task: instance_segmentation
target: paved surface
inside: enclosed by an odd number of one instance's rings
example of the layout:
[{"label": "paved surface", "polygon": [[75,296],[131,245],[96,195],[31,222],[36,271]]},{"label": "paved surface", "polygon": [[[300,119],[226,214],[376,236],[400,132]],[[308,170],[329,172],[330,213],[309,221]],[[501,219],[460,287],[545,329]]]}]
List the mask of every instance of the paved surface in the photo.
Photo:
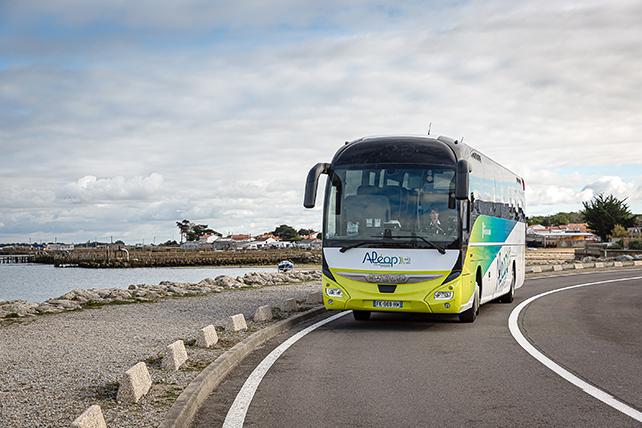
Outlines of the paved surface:
[{"label": "paved surface", "polygon": [[[565,286],[608,279],[642,276],[642,270],[632,270],[529,279],[518,292],[514,304],[490,303],[482,306],[480,316],[473,325],[418,316],[377,314],[368,322],[355,322],[350,315],[336,320],[304,337],[281,356],[263,379],[250,406],[245,422],[246,426],[463,426],[641,426],[636,421],[591,397],[546,368],[523,350],[509,333],[507,320],[512,309],[520,302],[536,294]],[[520,320],[521,330],[538,349],[570,371],[639,410],[642,406],[642,279],[569,290],[540,298],[526,308]],[[275,339],[245,361],[210,397],[197,416],[195,426],[220,426],[239,389],[253,368],[289,333]]]}]

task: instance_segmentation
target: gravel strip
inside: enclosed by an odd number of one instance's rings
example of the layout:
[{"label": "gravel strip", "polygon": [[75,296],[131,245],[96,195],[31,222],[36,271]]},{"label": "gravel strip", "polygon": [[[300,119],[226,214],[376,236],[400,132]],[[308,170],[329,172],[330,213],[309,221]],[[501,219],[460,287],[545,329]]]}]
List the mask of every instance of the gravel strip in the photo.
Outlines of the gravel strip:
[{"label": "gravel strip", "polygon": [[[194,338],[198,329],[236,313],[242,313],[249,319],[258,306],[266,304],[277,305],[287,298],[305,299],[308,292],[320,290],[320,282],[283,285],[253,289],[243,289],[194,297],[167,299],[152,303],[104,306],[100,308],[35,317],[22,322],[0,327],[0,425],[4,427],[47,426],[67,426],[90,405],[112,402],[114,407],[117,382],[125,371],[139,361],[149,361],[174,340]],[[182,388],[171,386],[182,384],[204,367],[199,366],[199,356],[203,351],[190,347],[190,356],[193,373],[188,376],[183,372],[170,373],[152,369],[153,381],[166,384],[166,391],[157,392],[143,406],[144,420],[136,419],[135,413],[123,416],[113,408],[104,409],[107,419],[116,422],[113,426],[155,426]]]}]

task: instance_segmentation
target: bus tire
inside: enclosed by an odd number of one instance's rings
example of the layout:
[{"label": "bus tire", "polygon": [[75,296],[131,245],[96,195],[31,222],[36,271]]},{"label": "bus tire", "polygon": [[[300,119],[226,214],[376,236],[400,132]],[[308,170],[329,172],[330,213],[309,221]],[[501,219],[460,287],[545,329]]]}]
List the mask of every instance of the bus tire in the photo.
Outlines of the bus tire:
[{"label": "bus tire", "polygon": [[353,310],[353,316],[355,320],[360,321],[366,321],[370,319],[371,313],[370,311],[357,310]]},{"label": "bus tire", "polygon": [[473,305],[468,309],[460,314],[459,315],[459,320],[464,323],[470,323],[474,322],[476,318],[479,311],[480,291],[479,285],[476,284],[475,292],[474,296]]},{"label": "bus tire", "polygon": [[509,290],[505,295],[501,296],[498,300],[500,303],[512,303],[514,300],[515,291],[516,275],[515,267],[513,264],[513,272],[510,289]]}]

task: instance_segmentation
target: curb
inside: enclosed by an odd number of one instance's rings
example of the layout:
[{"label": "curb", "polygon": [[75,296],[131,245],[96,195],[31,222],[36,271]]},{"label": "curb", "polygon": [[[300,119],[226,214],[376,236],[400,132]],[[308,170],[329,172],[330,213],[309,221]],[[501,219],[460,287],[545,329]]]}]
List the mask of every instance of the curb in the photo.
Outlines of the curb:
[{"label": "curb", "polygon": [[164,420],[159,426],[160,428],[185,427],[190,425],[197,411],[201,405],[231,370],[235,368],[245,357],[267,341],[298,324],[326,312],[325,308],[321,306],[307,311],[276,323],[254,333],[225,352],[203,370],[181,393],[175,402],[166,414]]},{"label": "curb", "polygon": [[642,260],[634,260],[632,261],[619,261],[597,262],[588,262],[582,263],[578,262],[559,264],[537,265],[526,266],[525,271],[526,276],[533,274],[551,272],[574,270],[594,269],[601,270],[612,270],[607,268],[637,267],[642,265]]}]

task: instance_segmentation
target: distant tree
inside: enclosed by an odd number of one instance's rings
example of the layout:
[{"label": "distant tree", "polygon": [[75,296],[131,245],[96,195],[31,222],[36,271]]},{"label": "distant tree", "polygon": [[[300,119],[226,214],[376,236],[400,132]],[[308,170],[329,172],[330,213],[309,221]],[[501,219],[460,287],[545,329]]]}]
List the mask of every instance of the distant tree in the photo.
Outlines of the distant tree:
[{"label": "distant tree", "polygon": [[118,240],[114,242],[114,244],[119,245],[125,245],[125,242],[121,240]]},{"label": "distant tree", "polygon": [[533,225],[542,224],[544,217],[545,216],[531,216],[526,218],[529,225]]},{"label": "distant tree", "polygon": [[178,244],[175,240],[169,240],[161,244],[159,245],[161,246],[179,246],[179,242]]},{"label": "distant tree", "polygon": [[570,222],[573,223],[583,223],[586,221],[585,220],[581,212],[571,212],[569,213],[568,213],[570,217]]},{"label": "distant tree", "polygon": [[316,235],[316,239],[322,239],[323,236],[321,232],[320,232]]},{"label": "distant tree", "polygon": [[209,228],[208,225],[202,224],[193,224],[189,231],[188,231],[186,235],[187,241],[196,241],[205,234],[209,234],[214,233],[214,230]]},{"label": "distant tree", "polygon": [[180,239],[181,243],[185,241],[197,241],[203,236],[207,234],[215,234],[222,237],[222,234],[210,228],[205,224],[196,224],[186,219],[176,224],[180,232]]},{"label": "distant tree", "polygon": [[560,212],[555,214],[547,216],[533,216],[528,218],[528,225],[534,225],[539,224],[547,227],[550,226],[554,226],[565,225],[571,223],[581,223],[585,221],[581,213],[577,212]]},{"label": "distant tree", "polygon": [[621,225],[620,224],[616,224],[612,230],[610,234],[611,238],[625,238],[629,237],[629,234],[627,229]]},{"label": "distant tree", "polygon": [[312,229],[307,229],[303,228],[299,229],[298,232],[297,232],[299,236],[304,236],[309,235],[315,232],[314,231],[313,229]]},{"label": "distant tree", "polygon": [[589,201],[583,202],[584,209],[580,212],[588,223],[588,227],[604,241],[606,241],[616,225],[620,225],[625,228],[633,226],[635,222],[635,217],[631,212],[626,202],[626,198],[621,200],[612,195],[605,196],[604,194],[599,194]]},{"label": "distant tree", "polygon": [[277,227],[272,233],[276,236],[283,240],[290,241],[300,239],[296,229],[290,226],[284,224]]},{"label": "distant tree", "polygon": [[569,224],[571,221],[570,215],[568,213],[560,212],[550,217],[550,221],[552,225],[556,226]]}]

